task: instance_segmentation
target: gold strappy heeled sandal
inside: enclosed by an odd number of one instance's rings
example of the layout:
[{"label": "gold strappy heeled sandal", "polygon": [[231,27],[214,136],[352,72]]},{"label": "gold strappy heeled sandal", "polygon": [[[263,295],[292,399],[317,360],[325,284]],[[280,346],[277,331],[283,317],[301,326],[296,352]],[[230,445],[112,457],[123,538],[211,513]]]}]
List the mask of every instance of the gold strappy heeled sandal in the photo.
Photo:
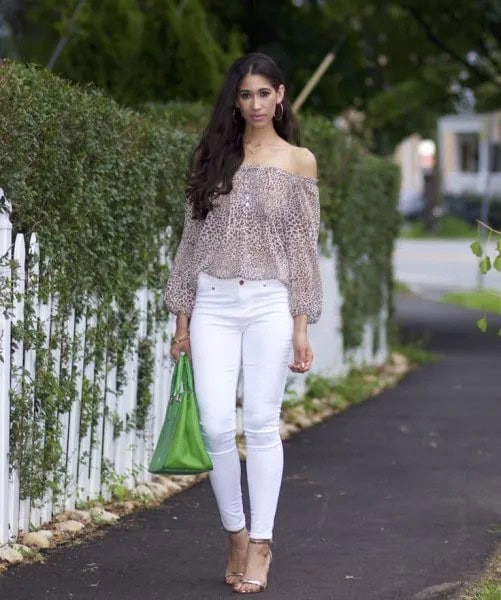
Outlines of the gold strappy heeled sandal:
[{"label": "gold strappy heeled sandal", "polygon": [[[244,574],[243,572],[231,571],[226,571],[224,577],[224,582],[226,585],[233,586],[241,581]],[[231,531],[225,530],[229,536],[241,534],[246,529],[246,525],[243,528],[237,531]]]},{"label": "gold strappy heeled sandal", "polygon": [[[249,590],[245,591],[240,588],[233,587],[233,592],[243,594],[260,593],[265,591],[267,586],[267,578],[263,581],[247,578],[242,578],[241,581],[234,585],[242,585],[247,584],[255,586],[258,589]],[[250,539],[248,543],[255,544],[265,544],[269,545],[272,541],[265,539]],[[268,556],[269,560],[268,565],[268,572],[270,567],[272,559],[272,553],[270,548],[268,548]]]}]

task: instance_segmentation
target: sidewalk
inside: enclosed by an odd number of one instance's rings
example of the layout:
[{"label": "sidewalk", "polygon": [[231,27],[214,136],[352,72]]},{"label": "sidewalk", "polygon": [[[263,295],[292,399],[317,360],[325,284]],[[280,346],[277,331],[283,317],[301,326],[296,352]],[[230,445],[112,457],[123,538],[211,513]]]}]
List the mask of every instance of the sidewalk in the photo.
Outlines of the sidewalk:
[{"label": "sidewalk", "polygon": [[[399,318],[409,332],[431,331],[430,346],[443,355],[442,360],[409,375],[398,387],[292,438],[286,445],[286,472],[275,536],[274,556],[268,589],[263,598],[281,600],[411,600],[421,591],[432,586],[460,581],[478,571],[498,540],[490,527],[501,524],[501,339],[492,334],[483,336],[475,328],[476,313],[415,298],[399,299]],[[155,600],[191,600],[236,598],[222,583],[226,537],[220,531],[208,481],[173,498],[160,507],[125,517],[122,523],[92,542],[48,552],[46,564],[13,568],[0,579],[1,600]],[[421,595],[434,600],[448,595]]]}]

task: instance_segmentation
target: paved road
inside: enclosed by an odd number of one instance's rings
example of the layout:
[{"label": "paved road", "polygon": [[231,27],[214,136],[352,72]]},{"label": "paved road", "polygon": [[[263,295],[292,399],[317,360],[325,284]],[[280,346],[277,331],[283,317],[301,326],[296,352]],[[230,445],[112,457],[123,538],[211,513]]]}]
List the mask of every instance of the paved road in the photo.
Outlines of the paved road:
[{"label": "paved road", "polygon": [[[394,256],[395,279],[406,283],[416,290],[426,292],[431,289],[441,290],[472,289],[477,288],[479,277],[478,260],[471,252],[469,246],[472,240],[398,240]],[[483,282],[486,288],[501,290],[501,274],[497,272],[491,272],[483,276]],[[490,243],[488,252],[491,256],[495,256],[494,245]]]},{"label": "paved road", "polygon": [[[273,600],[409,600],[428,587],[458,581],[477,572],[496,544],[495,526],[501,522],[501,480],[499,466],[501,447],[500,340],[495,335],[483,336],[475,330],[472,312],[406,297],[399,302],[399,317],[408,333],[430,333],[430,343],[443,357],[441,361],[410,374],[398,388],[384,392],[381,396],[297,436],[286,444],[286,473],[276,533],[276,542],[269,588],[264,597]],[[132,515],[93,542],[49,552],[46,564],[15,568],[0,579],[1,600],[148,600],[161,599],[212,600],[234,597],[222,584],[225,538],[216,525],[216,514],[208,484],[204,483],[177,496],[160,507]]]}]

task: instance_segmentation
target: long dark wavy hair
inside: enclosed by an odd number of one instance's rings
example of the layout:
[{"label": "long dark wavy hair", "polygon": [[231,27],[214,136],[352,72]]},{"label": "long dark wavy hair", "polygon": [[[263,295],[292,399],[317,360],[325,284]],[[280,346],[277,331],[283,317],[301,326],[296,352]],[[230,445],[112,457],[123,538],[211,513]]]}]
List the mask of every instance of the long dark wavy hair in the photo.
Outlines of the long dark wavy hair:
[{"label": "long dark wavy hair", "polygon": [[[213,201],[220,195],[231,192],[233,176],[244,160],[243,136],[245,121],[238,110],[234,110],[240,84],[243,78],[248,74],[260,75],[268,79],[275,90],[284,83],[284,79],[278,67],[272,58],[262,53],[250,53],[234,61],[228,72],[212,112],[210,120],[192,156],[186,190],[187,197],[193,206],[193,218],[204,219],[214,206]],[[280,119],[272,118],[276,133],[289,143],[300,145],[299,130],[287,97],[287,90],[282,101],[283,113]]]}]

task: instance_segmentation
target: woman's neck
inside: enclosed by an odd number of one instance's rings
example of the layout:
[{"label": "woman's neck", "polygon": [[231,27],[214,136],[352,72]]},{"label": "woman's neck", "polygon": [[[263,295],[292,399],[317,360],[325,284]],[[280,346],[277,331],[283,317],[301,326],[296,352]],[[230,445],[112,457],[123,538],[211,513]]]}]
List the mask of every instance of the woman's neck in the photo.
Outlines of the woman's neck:
[{"label": "woman's neck", "polygon": [[271,123],[270,126],[265,128],[257,128],[246,126],[243,136],[243,140],[244,144],[255,145],[261,146],[275,143],[279,137]]}]

